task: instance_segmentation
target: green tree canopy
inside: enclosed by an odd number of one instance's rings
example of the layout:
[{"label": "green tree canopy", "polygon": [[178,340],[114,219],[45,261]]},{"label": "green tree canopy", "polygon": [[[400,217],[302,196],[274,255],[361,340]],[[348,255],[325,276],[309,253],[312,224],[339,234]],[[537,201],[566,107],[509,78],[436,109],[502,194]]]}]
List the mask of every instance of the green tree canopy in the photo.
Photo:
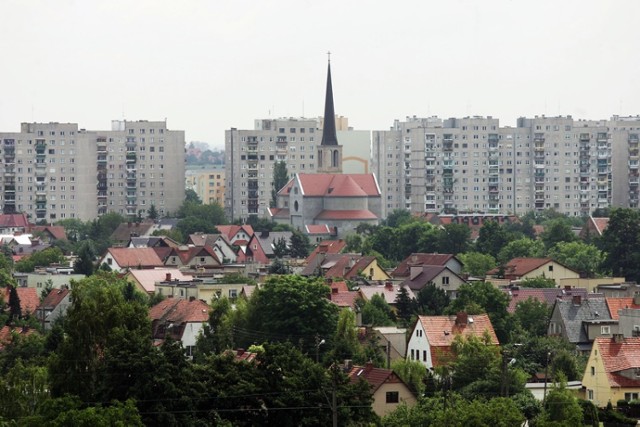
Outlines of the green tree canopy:
[{"label": "green tree canopy", "polygon": [[549,221],[545,224],[545,228],[540,237],[544,244],[547,250],[552,249],[558,242],[572,242],[578,239],[575,233],[573,232],[571,223],[566,220],[566,218],[558,218]]},{"label": "green tree canopy", "polygon": [[545,252],[545,248],[544,243],[540,240],[536,240],[524,237],[519,239],[511,241],[504,246],[498,253],[498,262],[504,264],[514,258],[523,257],[528,257],[539,258],[544,256]]},{"label": "green tree canopy", "polygon": [[594,277],[601,267],[605,259],[603,254],[596,246],[580,242],[574,241],[572,242],[559,242],[549,250],[549,256],[558,262],[568,267],[577,271],[582,275],[589,277]]},{"label": "green tree canopy", "polygon": [[601,248],[606,255],[604,266],[610,269],[614,276],[624,277],[628,280],[636,281],[640,281],[640,253],[637,249],[640,245],[640,212],[634,209],[618,208],[613,208],[611,211],[608,225],[603,234],[600,240],[600,244]]},{"label": "green tree canopy", "polygon": [[287,166],[285,161],[277,161],[274,165],[270,207],[275,207],[277,204],[277,192],[281,189],[288,183],[289,179],[289,175],[287,170]]},{"label": "green tree canopy", "polygon": [[496,258],[501,249],[508,244],[511,239],[510,235],[507,232],[504,227],[503,227],[495,221],[486,221],[480,229],[478,238],[476,242],[476,251],[482,253],[488,254]]},{"label": "green tree canopy", "polygon": [[496,261],[494,257],[488,254],[476,252],[468,252],[460,254],[456,255],[460,259],[464,266],[462,270],[472,276],[479,277],[485,277],[486,273],[496,267]]}]

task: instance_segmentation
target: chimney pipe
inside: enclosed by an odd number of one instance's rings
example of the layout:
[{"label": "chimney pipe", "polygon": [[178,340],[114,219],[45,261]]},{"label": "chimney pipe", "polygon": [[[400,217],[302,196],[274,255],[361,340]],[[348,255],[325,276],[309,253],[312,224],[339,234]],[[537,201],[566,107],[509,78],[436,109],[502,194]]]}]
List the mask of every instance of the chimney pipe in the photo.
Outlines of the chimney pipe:
[{"label": "chimney pipe", "polygon": [[458,312],[456,316],[455,324],[458,326],[463,327],[467,325],[468,321],[468,314],[465,312]]}]

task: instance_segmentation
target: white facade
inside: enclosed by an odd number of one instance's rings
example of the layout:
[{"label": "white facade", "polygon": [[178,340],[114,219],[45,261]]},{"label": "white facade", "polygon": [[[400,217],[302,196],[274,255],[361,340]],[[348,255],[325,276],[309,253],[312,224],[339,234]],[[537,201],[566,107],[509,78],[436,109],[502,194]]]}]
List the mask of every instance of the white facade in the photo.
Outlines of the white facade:
[{"label": "white facade", "polygon": [[407,345],[407,351],[406,356],[407,360],[413,360],[418,361],[425,365],[429,369],[433,367],[433,361],[430,348],[430,344],[425,330],[424,329],[421,321],[417,321],[411,336]]}]

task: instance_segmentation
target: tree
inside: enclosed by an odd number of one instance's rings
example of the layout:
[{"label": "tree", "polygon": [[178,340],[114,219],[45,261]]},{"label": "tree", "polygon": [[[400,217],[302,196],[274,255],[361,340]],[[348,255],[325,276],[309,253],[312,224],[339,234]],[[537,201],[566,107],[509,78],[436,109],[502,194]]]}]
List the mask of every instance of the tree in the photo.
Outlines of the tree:
[{"label": "tree", "polygon": [[476,251],[482,253],[488,254],[496,258],[500,250],[509,242],[510,238],[508,234],[503,227],[502,227],[495,221],[486,221],[480,229],[478,238],[476,242]]},{"label": "tree", "polygon": [[159,215],[159,214],[155,206],[156,205],[152,203],[150,207],[147,212],[147,218],[148,218],[154,221],[158,219]]},{"label": "tree", "polygon": [[438,239],[439,253],[447,253],[456,255],[465,252],[468,248],[471,235],[471,230],[466,224],[457,224],[453,223],[444,225],[443,229],[439,233]]},{"label": "tree", "polygon": [[[358,340],[355,315],[353,311],[349,310],[341,310],[338,319],[336,331],[333,337],[333,348],[330,356],[332,361],[341,361],[347,359],[356,359],[363,351]],[[316,351],[319,351],[319,346],[316,342]]]},{"label": "tree", "polygon": [[409,296],[409,294],[405,286],[401,286],[395,301],[396,308],[397,312],[397,316],[401,323],[403,327],[407,328],[414,313],[414,302]]},{"label": "tree", "polygon": [[186,189],[185,192],[185,203],[203,204],[196,192],[192,189]]},{"label": "tree", "polygon": [[535,425],[544,427],[551,426],[568,426],[566,427],[582,425],[583,419],[582,410],[575,395],[570,390],[566,389],[566,379],[559,378],[551,388],[544,403],[543,411],[536,420]]},{"label": "tree", "polygon": [[279,161],[274,164],[272,185],[271,200],[270,207],[276,207],[277,203],[277,192],[281,189],[288,183],[289,179],[289,175],[287,170],[286,161]]},{"label": "tree", "polygon": [[549,256],[556,261],[568,267],[577,271],[584,277],[594,277],[599,270],[604,260],[604,255],[596,246],[580,242],[575,241],[573,242],[559,242],[549,250]]},{"label": "tree", "polygon": [[498,253],[498,262],[505,264],[512,259],[522,257],[529,257],[536,258],[543,257],[545,253],[545,248],[543,242],[539,240],[536,240],[524,237],[516,240],[511,241],[504,246]]},{"label": "tree", "polygon": [[291,269],[288,264],[288,263],[279,258],[275,258],[271,263],[269,267],[269,274],[275,274],[280,275],[291,274]]},{"label": "tree", "polygon": [[281,237],[275,241],[273,245],[274,245],[273,250],[274,254],[277,258],[281,258],[287,255],[289,251],[286,239],[283,237]]},{"label": "tree", "polygon": [[523,279],[519,282],[521,287],[530,288],[553,288],[558,287],[554,279],[547,278],[543,276],[539,276],[537,277],[531,277]]},{"label": "tree", "polygon": [[572,227],[564,218],[558,218],[552,220],[545,224],[545,229],[540,237],[548,251],[550,249],[560,242],[571,242],[577,240],[577,235],[573,232]]},{"label": "tree", "polygon": [[92,275],[95,269],[95,262],[96,254],[91,241],[82,242],[78,251],[78,257],[74,264],[74,272],[77,274],[83,274],[87,276]]},{"label": "tree", "polygon": [[417,360],[401,359],[397,359],[392,363],[391,367],[394,373],[396,373],[419,397],[422,396],[425,388],[424,380],[427,374],[427,369],[424,364]]},{"label": "tree", "polygon": [[15,286],[8,286],[9,290],[9,298],[8,302],[9,310],[9,323],[15,320],[20,319],[22,315],[20,299],[17,290]]},{"label": "tree", "polygon": [[637,249],[640,245],[640,212],[634,209],[618,208],[612,208],[607,228],[604,231],[600,240],[600,249],[607,254],[604,263],[604,267],[610,269],[614,276],[625,277],[629,281],[640,281],[640,253]]},{"label": "tree", "polygon": [[37,266],[46,267],[52,264],[59,264],[65,261],[64,255],[60,249],[52,247],[34,253],[22,259],[15,264],[16,271],[23,272],[33,272]]},{"label": "tree", "polygon": [[296,230],[291,234],[290,240],[289,253],[292,258],[305,258],[309,255],[310,243],[308,237],[300,231]]},{"label": "tree", "polygon": [[388,214],[386,220],[382,222],[384,225],[395,228],[412,221],[413,219],[409,210],[403,209],[395,209],[390,213]]},{"label": "tree", "polygon": [[425,287],[418,292],[415,303],[416,314],[423,315],[439,315],[443,314],[445,309],[450,303],[450,298],[443,289],[437,287],[433,282],[429,282]]},{"label": "tree", "polygon": [[329,301],[328,297],[330,290],[321,279],[313,279],[296,276],[277,276],[271,278],[262,286],[255,290],[249,302],[248,311],[249,323],[255,331],[253,340],[258,342],[271,341],[283,341],[290,340],[294,342],[303,341],[308,349],[314,346],[315,336],[326,337],[331,336],[336,326],[338,307]]},{"label": "tree", "polygon": [[363,324],[373,326],[393,326],[395,322],[395,317],[389,305],[384,298],[384,297],[379,294],[374,294],[369,301],[365,302],[362,308],[362,320]]},{"label": "tree", "polygon": [[463,264],[463,270],[471,276],[480,277],[485,277],[486,273],[496,267],[496,262],[494,257],[488,254],[476,252],[469,252],[465,253],[459,254],[457,256]]},{"label": "tree", "polygon": [[551,308],[546,303],[530,297],[526,301],[522,301],[517,303],[514,314],[514,319],[520,327],[528,333],[534,336],[542,336],[546,334],[548,321],[551,313]]}]

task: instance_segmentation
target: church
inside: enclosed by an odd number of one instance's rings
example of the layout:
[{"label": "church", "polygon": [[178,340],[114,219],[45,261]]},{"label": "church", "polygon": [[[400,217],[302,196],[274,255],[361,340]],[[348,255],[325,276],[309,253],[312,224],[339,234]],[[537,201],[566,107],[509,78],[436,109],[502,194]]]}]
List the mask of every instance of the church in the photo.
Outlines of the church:
[{"label": "church", "polygon": [[290,225],[302,231],[310,230],[313,225],[328,230],[332,237],[343,238],[354,231],[360,223],[375,225],[380,223],[382,212],[382,200],[379,186],[375,174],[342,174],[342,147],[338,141],[336,128],[330,62],[328,68],[322,140],[317,152],[318,160],[317,174],[297,173],[277,194],[277,206],[269,209],[269,214],[273,221]]}]

